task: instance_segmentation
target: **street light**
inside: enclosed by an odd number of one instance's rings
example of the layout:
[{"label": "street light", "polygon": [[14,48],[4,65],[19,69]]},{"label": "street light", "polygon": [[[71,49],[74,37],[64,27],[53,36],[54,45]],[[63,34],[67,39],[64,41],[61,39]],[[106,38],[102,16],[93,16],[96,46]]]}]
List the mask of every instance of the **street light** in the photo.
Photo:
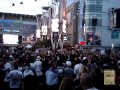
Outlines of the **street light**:
[{"label": "street light", "polygon": [[[112,8],[112,12],[111,10],[112,14],[113,19],[112,17],[113,20],[112,21],[112,34],[114,31],[114,8]],[[113,39],[111,47],[112,51],[114,51],[114,39]]]}]

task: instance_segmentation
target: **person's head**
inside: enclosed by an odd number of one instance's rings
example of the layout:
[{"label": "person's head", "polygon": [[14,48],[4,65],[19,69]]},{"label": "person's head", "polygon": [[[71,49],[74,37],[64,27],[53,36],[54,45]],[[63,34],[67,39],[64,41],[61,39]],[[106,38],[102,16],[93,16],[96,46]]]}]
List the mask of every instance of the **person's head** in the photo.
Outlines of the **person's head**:
[{"label": "person's head", "polygon": [[87,65],[88,64],[88,60],[87,57],[83,57],[82,62],[83,65]]},{"label": "person's head", "polygon": [[37,56],[36,60],[40,60],[41,59],[40,56]]},{"label": "person's head", "polygon": [[18,66],[15,62],[14,67],[14,69],[17,70],[18,68]]},{"label": "person's head", "polygon": [[81,59],[79,58],[78,57],[76,63],[81,63]]},{"label": "person's head", "polygon": [[71,61],[66,61],[66,65],[67,67],[71,67],[72,65]]},{"label": "person's head", "polygon": [[29,63],[25,63],[25,70],[28,70],[30,66],[30,64]]},{"label": "person's head", "polygon": [[118,69],[120,69],[120,59],[117,63]]}]

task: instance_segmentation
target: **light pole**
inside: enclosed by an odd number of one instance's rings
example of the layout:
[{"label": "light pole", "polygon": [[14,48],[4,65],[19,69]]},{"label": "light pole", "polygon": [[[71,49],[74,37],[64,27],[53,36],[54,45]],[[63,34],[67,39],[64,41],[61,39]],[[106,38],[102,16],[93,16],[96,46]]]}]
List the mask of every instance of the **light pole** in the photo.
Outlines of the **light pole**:
[{"label": "light pole", "polygon": [[[111,13],[112,11],[112,18],[113,16],[112,21],[112,34],[114,31],[114,9],[113,7]],[[114,37],[112,43],[111,48],[113,52],[114,50]]]}]

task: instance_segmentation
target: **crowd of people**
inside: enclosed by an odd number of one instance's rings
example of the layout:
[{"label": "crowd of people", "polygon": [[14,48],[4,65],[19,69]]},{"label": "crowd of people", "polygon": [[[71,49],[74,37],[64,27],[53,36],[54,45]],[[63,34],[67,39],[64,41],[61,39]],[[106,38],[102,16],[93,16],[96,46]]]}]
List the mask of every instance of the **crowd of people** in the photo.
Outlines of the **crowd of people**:
[{"label": "crowd of people", "polygon": [[[116,84],[113,86],[119,86],[120,84],[120,54],[119,52],[115,52],[113,53],[109,50],[103,53],[95,51],[81,49],[79,48],[69,50],[65,50],[61,51],[60,50],[42,49],[38,49],[34,50],[26,48],[23,46],[10,47],[8,46],[1,46],[0,49],[0,90],[106,90],[105,88],[104,81],[104,70],[107,69],[111,69],[115,70],[116,74],[116,78],[115,80]],[[110,88],[108,90],[113,90],[109,85]],[[114,90],[119,90],[120,89],[116,89]]]}]

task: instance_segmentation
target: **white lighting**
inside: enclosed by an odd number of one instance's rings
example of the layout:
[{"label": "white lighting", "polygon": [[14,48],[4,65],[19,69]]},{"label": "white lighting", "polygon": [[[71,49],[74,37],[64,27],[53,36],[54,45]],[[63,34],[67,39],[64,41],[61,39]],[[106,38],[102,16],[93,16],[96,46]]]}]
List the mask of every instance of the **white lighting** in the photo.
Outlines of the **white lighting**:
[{"label": "white lighting", "polygon": [[62,28],[63,28],[63,32],[66,33],[66,20],[63,19],[63,23]]},{"label": "white lighting", "polygon": [[40,38],[40,30],[36,30],[36,38]]},{"label": "white lighting", "polygon": [[42,35],[47,35],[47,26],[42,26]]},{"label": "white lighting", "polygon": [[52,32],[59,32],[59,19],[52,19],[52,25],[51,23]]},{"label": "white lighting", "polygon": [[3,34],[3,44],[18,44],[18,35],[13,35],[7,34]]}]

